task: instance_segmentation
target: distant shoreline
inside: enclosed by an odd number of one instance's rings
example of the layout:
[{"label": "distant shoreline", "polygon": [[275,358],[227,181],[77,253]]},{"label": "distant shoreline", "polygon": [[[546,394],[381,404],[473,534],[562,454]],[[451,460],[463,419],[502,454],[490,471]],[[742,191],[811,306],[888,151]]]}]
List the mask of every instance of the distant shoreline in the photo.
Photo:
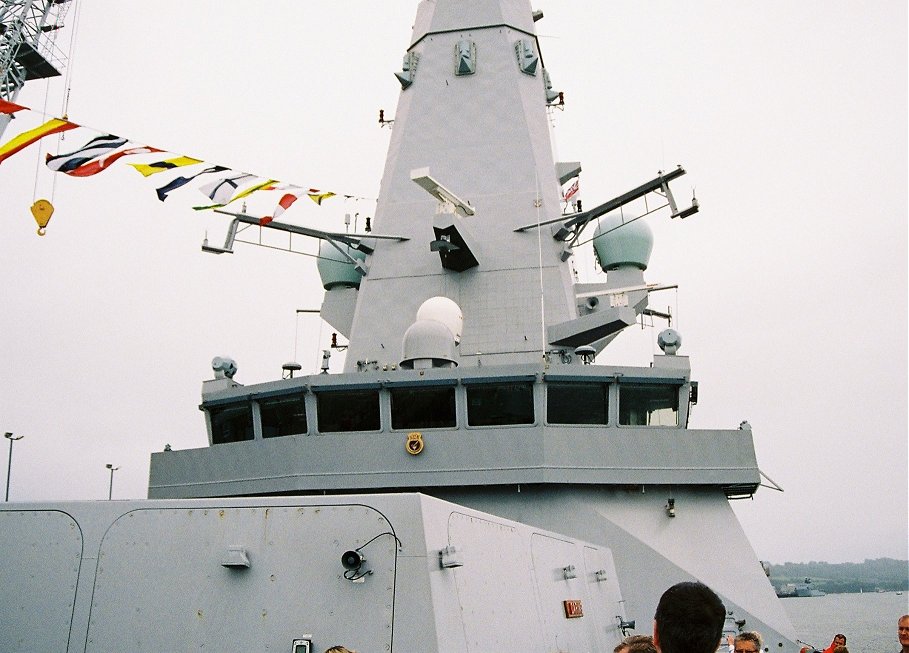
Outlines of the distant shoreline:
[{"label": "distant shoreline", "polygon": [[909,561],[889,558],[867,559],[861,563],[832,563],[811,561],[806,563],[796,563],[788,562],[781,564],[765,563],[769,579],[776,590],[789,586],[807,587],[828,594],[886,593],[909,591]]}]

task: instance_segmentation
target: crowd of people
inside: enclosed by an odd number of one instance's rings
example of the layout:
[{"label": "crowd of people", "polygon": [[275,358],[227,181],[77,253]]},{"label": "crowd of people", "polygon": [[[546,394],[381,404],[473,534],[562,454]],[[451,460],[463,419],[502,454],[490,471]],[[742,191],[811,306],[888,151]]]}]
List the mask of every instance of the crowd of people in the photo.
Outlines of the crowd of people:
[{"label": "crowd of people", "polygon": [[[728,637],[726,645],[718,647],[721,638],[726,615],[725,607],[715,592],[705,585],[695,582],[683,582],[670,587],[660,598],[654,619],[653,635],[632,635],[625,638],[614,648],[614,653],[718,653],[723,653],[728,647],[728,653],[761,653],[763,646],[762,635],[753,631],[746,631]],[[909,653],[909,613],[898,620],[898,637],[902,653]],[[834,636],[830,646],[822,653],[848,653],[846,635],[839,633]],[[332,646],[324,653],[357,653],[343,646]]]}]

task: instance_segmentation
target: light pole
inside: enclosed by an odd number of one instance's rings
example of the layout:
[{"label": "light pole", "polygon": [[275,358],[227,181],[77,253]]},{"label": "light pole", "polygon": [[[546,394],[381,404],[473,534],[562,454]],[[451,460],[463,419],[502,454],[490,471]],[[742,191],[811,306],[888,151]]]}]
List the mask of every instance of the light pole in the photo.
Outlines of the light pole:
[{"label": "light pole", "polygon": [[12,432],[5,432],[4,437],[9,440],[10,445],[9,449],[8,470],[6,482],[5,502],[9,500],[9,492],[11,468],[12,453],[14,441],[20,440],[25,436],[14,436]]},{"label": "light pole", "polygon": [[109,495],[108,499],[111,501],[112,497],[113,473],[119,469],[119,467],[115,467],[111,464],[106,464],[106,468],[110,471],[110,476]]}]

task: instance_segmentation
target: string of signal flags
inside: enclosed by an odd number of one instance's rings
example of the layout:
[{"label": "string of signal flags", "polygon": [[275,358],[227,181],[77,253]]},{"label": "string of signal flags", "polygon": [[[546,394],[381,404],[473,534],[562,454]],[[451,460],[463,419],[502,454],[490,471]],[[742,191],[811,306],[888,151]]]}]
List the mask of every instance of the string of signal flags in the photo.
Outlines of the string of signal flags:
[{"label": "string of signal flags", "polygon": [[[177,176],[154,189],[157,197],[163,203],[173,191],[193,183],[208,201],[192,208],[197,211],[221,208],[260,191],[284,191],[277,203],[271,215],[260,218],[260,224],[265,225],[276,219],[301,197],[307,196],[318,205],[329,198],[338,197],[345,199],[363,200],[369,198],[301,186],[230,169],[224,166],[211,164],[191,156],[175,155],[144,163],[126,163],[145,178],[168,171],[196,166],[205,166],[200,170],[194,168],[190,174]],[[39,126],[21,133],[4,143],[0,143],[0,164],[22,150],[46,137],[79,128],[96,134],[80,147],[70,152],[53,155],[48,152],[45,163],[50,170],[74,177],[89,177],[103,172],[125,157],[142,154],[174,155],[174,153],[154,147],[133,142],[126,138],[101,132],[60,118],[51,118]],[[48,200],[38,199],[30,209],[38,225],[38,234],[43,236],[54,209]],[[0,99],[0,114],[12,115],[21,111],[38,113],[27,107]]]}]

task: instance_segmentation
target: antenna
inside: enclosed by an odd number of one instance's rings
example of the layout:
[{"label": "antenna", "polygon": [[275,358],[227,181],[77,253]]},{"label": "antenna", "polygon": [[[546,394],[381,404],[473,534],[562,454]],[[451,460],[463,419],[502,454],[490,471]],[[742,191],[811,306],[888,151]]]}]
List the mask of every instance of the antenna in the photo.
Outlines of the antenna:
[{"label": "antenna", "polygon": [[444,206],[448,206],[459,211],[463,216],[473,216],[475,211],[468,201],[462,199],[430,175],[430,169],[427,167],[418,169],[411,170],[411,180],[429,193],[434,197]]}]

